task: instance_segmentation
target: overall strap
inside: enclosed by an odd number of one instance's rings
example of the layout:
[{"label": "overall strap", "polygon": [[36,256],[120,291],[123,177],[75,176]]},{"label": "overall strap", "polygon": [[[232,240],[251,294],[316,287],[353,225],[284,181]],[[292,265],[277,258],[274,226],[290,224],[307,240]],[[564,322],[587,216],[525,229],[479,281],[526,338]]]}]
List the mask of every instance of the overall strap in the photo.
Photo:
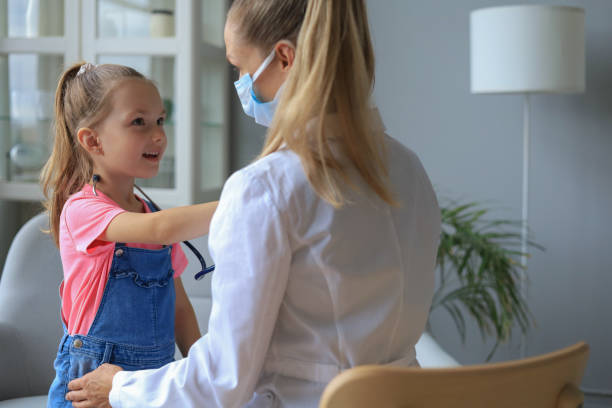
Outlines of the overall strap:
[{"label": "overall strap", "polygon": [[148,200],[144,200],[146,204],[152,213],[153,212],[157,212],[159,210],[152,202]]}]

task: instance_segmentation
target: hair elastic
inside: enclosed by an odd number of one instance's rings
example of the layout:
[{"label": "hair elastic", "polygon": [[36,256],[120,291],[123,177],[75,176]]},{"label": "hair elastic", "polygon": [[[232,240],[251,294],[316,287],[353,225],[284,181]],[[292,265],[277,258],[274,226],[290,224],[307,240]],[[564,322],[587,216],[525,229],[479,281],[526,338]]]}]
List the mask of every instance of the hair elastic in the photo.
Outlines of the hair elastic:
[{"label": "hair elastic", "polygon": [[80,68],[76,75],[77,76],[79,76],[85,73],[86,72],[93,70],[96,66],[96,65],[89,63],[84,63]]}]

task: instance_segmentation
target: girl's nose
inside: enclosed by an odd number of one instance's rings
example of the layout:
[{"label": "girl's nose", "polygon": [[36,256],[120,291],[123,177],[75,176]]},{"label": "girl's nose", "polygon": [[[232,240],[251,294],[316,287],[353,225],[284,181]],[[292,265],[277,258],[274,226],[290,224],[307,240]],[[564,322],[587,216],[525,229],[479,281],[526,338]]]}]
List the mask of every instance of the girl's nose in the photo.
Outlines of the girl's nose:
[{"label": "girl's nose", "polygon": [[165,130],[161,127],[156,127],[153,133],[153,141],[158,144],[164,143],[166,138]]}]

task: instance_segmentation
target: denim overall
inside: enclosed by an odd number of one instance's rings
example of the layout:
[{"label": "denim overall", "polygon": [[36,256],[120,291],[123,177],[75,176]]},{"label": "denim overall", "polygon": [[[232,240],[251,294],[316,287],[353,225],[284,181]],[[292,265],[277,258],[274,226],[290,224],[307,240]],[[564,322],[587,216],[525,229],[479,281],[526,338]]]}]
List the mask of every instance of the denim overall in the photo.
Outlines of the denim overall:
[{"label": "denim overall", "polygon": [[128,247],[124,244],[118,242],[115,246],[113,259],[103,296],[96,315],[87,335],[68,335],[65,327],[54,365],[56,376],[49,390],[47,407],[72,407],[71,401],[64,400],[68,383],[95,369],[104,362],[117,365],[128,371],[158,368],[174,360],[175,347],[174,328],[175,295],[171,257],[171,246],[155,250]]}]

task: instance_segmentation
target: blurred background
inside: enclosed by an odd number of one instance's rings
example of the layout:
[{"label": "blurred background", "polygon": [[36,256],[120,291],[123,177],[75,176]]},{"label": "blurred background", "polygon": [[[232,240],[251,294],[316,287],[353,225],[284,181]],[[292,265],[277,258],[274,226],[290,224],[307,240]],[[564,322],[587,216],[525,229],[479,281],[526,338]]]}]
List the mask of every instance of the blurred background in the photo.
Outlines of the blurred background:
[{"label": "blurred background", "polygon": [[[39,211],[41,195],[36,179],[49,150],[53,95],[59,74],[66,64],[82,59],[97,63],[115,62],[133,66],[156,81],[171,117],[166,130],[172,140],[158,178],[141,182],[164,207],[216,198],[228,174],[250,163],[261,149],[266,130],[244,115],[232,84],[233,78],[224,59],[222,32],[227,1],[204,0],[186,8],[176,6],[182,1],[128,0],[0,0],[0,257],[3,261],[13,236],[23,222]],[[531,155],[529,213],[530,236],[546,250],[534,251],[528,263],[528,304],[536,324],[522,340],[519,331],[493,355],[493,362],[520,358],[522,341],[528,355],[545,353],[585,339],[592,349],[583,384],[589,407],[612,406],[612,325],[608,316],[612,308],[612,259],[608,257],[612,235],[609,210],[612,206],[612,51],[612,0],[539,0],[537,4],[577,6],[585,10],[586,92],[572,95],[540,94],[531,96]],[[496,218],[521,219],[523,100],[519,95],[478,95],[470,92],[470,12],[476,9],[509,4],[500,0],[367,0],[377,63],[374,97],[390,135],[416,152],[423,162],[441,201],[482,202]],[[495,340],[481,336],[475,322],[467,320],[466,342],[461,339],[449,314],[437,309],[430,318],[431,329],[437,341],[462,364],[483,363]],[[515,1],[511,4],[536,4],[530,1]]]}]

